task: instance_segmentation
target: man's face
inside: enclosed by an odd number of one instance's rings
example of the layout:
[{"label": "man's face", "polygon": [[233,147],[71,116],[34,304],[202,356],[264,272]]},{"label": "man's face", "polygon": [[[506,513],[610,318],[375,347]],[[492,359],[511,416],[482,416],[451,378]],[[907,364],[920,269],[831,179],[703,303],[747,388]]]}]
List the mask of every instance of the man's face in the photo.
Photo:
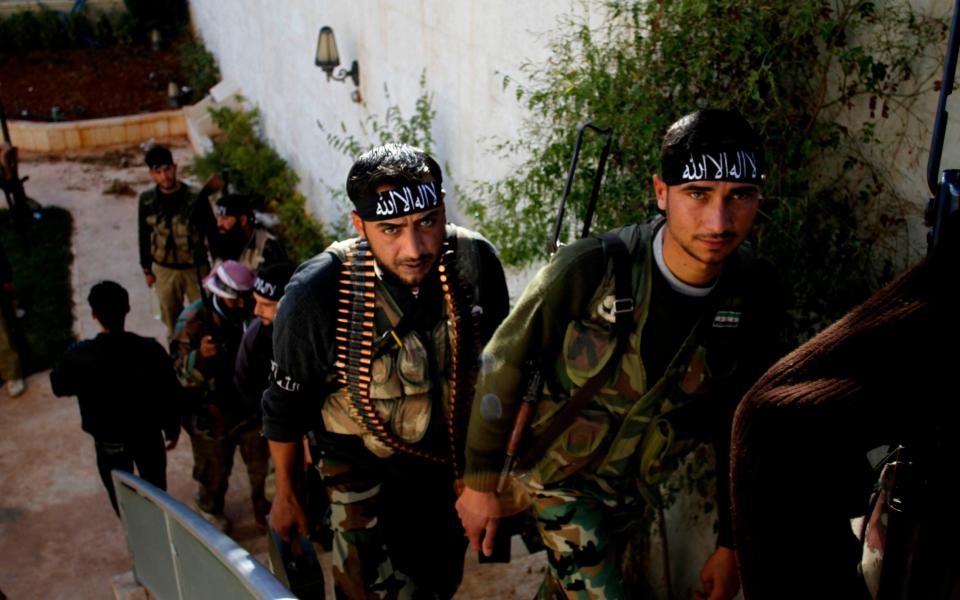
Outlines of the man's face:
[{"label": "man's face", "polygon": [[218,215],[216,218],[217,227],[220,234],[224,234],[231,230],[237,223],[238,217],[236,216],[222,216]]},{"label": "man's face", "polygon": [[221,306],[227,319],[231,321],[243,321],[249,317],[249,310],[248,306],[249,295],[243,295],[237,298],[228,298],[220,297],[216,300]]},{"label": "man's face", "polygon": [[704,285],[709,283],[719,274],[723,262],[742,242],[750,231],[759,206],[760,187],[753,184],[719,181],[698,181],[670,186],[654,175],[654,184],[659,208],[665,211],[667,220],[664,233],[664,258],[668,266],[679,279],[691,285]]},{"label": "man's face", "polygon": [[271,325],[276,317],[278,301],[269,299],[255,292],[253,295],[255,302],[254,313],[260,320],[265,327]]},{"label": "man's face", "polygon": [[[353,223],[359,235],[367,239],[371,249],[381,268],[391,273],[408,286],[415,287],[419,285],[437,262],[445,236],[445,214],[443,205],[439,207],[397,218],[380,221],[362,221],[357,213],[352,214]],[[377,194],[394,188],[389,185],[383,185],[376,188]]]},{"label": "man's face", "polygon": [[159,165],[150,168],[150,174],[152,179],[159,187],[162,192],[171,192],[177,187],[177,164],[170,164],[168,165]]}]

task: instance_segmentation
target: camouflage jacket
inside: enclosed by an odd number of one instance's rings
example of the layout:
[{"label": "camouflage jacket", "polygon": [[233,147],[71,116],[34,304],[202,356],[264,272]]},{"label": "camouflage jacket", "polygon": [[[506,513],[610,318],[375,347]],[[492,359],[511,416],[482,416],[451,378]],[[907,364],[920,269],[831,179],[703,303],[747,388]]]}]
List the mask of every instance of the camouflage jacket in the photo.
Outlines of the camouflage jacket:
[{"label": "camouflage jacket", "polygon": [[[234,372],[235,360],[243,332],[243,323],[233,324],[226,323],[205,306],[202,300],[198,300],[185,308],[178,317],[170,347],[175,373],[181,385],[191,393],[187,412],[203,413],[209,405],[215,405],[220,412],[232,419],[243,420],[251,417],[251,411],[240,398],[234,383]],[[218,347],[215,356],[204,359],[199,350],[201,341],[207,334],[211,336]]]},{"label": "camouflage jacket", "polygon": [[[734,405],[751,381],[777,357],[776,330],[770,314],[775,314],[777,288],[756,274],[757,263],[743,247],[730,258],[713,292],[685,322],[691,326],[666,351],[661,374],[648,381],[641,344],[649,315],[658,313],[652,304],[664,296],[655,294],[652,239],[661,222],[627,227],[619,232],[631,251],[636,324],[612,377],[549,448],[527,479],[534,486],[560,485],[574,474],[591,478],[610,491],[624,479],[655,481],[694,436],[727,438]],[[531,428],[535,436],[562,410],[575,390],[603,368],[617,342],[609,309],[613,293],[612,265],[597,237],[566,246],[540,271],[484,350],[484,368],[478,381],[467,441],[467,482],[472,488],[487,492],[494,488],[524,385],[524,366],[530,358],[538,360],[545,381]],[[646,351],[660,352],[660,345]]]},{"label": "camouflage jacket", "polygon": [[199,258],[201,264],[206,262],[205,240],[216,232],[216,221],[208,203],[199,199],[195,189],[182,183],[180,189],[172,194],[161,194],[156,185],[140,195],[138,211],[138,243],[140,265],[145,270],[149,270],[154,263],[173,268],[185,268],[194,266]]},{"label": "camouflage jacket", "polygon": [[263,227],[255,227],[251,236],[245,245],[236,256],[230,256],[222,248],[218,248],[213,267],[214,269],[225,260],[235,260],[247,266],[255,274],[261,267],[287,261],[289,260],[278,238]]}]

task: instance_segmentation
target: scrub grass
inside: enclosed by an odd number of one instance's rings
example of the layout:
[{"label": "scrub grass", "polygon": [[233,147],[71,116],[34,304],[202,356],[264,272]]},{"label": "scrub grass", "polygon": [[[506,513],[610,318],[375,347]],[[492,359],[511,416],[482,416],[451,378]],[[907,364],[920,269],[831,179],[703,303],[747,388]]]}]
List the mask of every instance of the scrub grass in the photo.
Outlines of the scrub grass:
[{"label": "scrub grass", "polygon": [[9,210],[0,210],[0,242],[12,268],[18,304],[26,314],[14,323],[14,335],[17,339],[25,376],[51,367],[75,339],[72,328],[72,291],[70,283],[70,269],[73,259],[71,244],[72,217],[69,211],[58,207],[45,207],[38,210],[39,219],[31,218],[29,225],[18,232]]}]

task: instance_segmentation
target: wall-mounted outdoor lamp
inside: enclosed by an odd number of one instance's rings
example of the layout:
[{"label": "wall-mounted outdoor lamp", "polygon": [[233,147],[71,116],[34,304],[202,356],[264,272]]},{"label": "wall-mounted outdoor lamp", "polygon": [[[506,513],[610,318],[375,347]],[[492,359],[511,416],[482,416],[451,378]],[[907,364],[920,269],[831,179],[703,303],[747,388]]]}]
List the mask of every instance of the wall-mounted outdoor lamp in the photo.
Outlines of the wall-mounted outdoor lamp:
[{"label": "wall-mounted outdoor lamp", "polygon": [[[342,68],[334,76],[334,69],[340,65],[340,61],[333,30],[328,26],[323,26],[319,33],[315,60],[315,64],[325,72],[328,80],[344,81],[347,77],[351,78],[355,86],[359,86],[359,69],[358,62],[353,60],[349,71]],[[359,90],[354,90],[350,96],[356,103],[361,101]]]}]

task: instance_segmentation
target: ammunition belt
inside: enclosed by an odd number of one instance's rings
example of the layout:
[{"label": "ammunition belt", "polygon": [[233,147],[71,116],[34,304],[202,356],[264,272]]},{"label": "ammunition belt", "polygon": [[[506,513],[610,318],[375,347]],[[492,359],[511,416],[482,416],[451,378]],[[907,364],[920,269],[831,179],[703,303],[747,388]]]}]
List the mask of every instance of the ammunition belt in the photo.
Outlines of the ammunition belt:
[{"label": "ammunition belt", "polygon": [[480,309],[471,300],[471,288],[459,281],[455,271],[455,252],[445,243],[438,268],[447,313],[451,371],[447,429],[450,451],[449,456],[443,456],[417,448],[399,439],[379,415],[370,397],[371,371],[375,355],[374,324],[376,303],[374,258],[366,240],[359,240],[346,254],[343,265],[336,332],[339,382],[347,388],[351,404],[351,416],[363,428],[375,435],[378,440],[393,450],[451,466],[457,478],[462,475],[462,441],[473,395],[480,347],[479,326]]}]

